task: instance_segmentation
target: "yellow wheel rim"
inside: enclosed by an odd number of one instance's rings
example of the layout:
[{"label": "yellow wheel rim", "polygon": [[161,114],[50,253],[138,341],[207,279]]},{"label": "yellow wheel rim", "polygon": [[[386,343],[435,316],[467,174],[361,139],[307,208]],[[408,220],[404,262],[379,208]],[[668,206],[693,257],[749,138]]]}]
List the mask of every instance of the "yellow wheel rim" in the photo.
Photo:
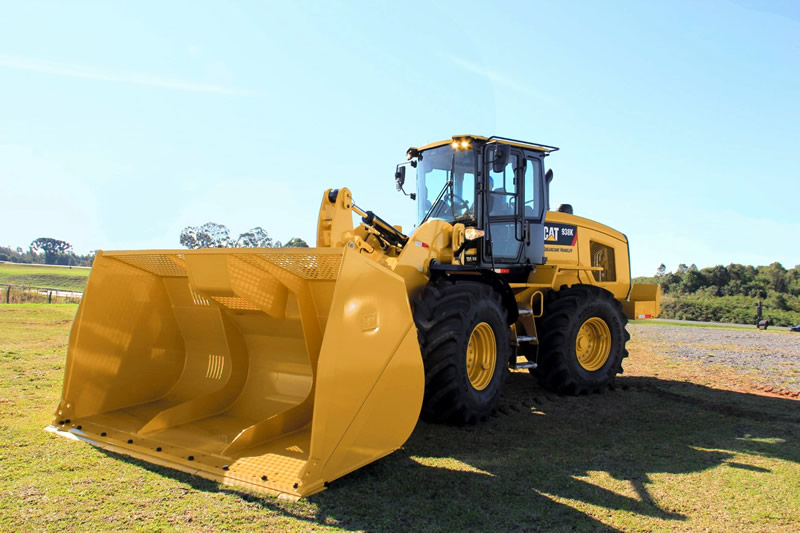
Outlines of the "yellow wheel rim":
[{"label": "yellow wheel rim", "polygon": [[490,383],[495,370],[497,355],[497,349],[495,337],[493,330],[489,324],[481,321],[472,331],[467,348],[466,359],[466,365],[468,377],[473,388],[477,390],[484,390]]},{"label": "yellow wheel rim", "polygon": [[578,332],[576,339],[576,353],[579,364],[587,371],[595,371],[602,367],[608,359],[611,348],[611,335],[609,327],[604,320],[598,317],[592,317],[585,321]]}]

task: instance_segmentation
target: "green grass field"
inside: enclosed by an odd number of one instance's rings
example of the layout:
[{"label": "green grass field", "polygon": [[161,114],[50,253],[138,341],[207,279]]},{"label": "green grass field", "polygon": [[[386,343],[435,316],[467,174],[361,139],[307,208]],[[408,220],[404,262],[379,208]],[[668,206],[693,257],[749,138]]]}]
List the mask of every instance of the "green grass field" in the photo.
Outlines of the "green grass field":
[{"label": "green grass field", "polygon": [[512,373],[499,415],[476,427],[457,428],[419,423],[407,444],[395,453],[331,484],[328,490],[296,503],[244,492],[44,433],[59,399],[69,329],[76,305],[0,305],[0,471],[0,530],[255,530],[492,530],[797,531],[800,527],[800,401],[753,394],[732,369],[709,372],[698,365],[665,360],[656,349],[634,337],[629,344],[631,355],[616,390],[604,395],[570,398],[554,396],[536,387],[527,373]]},{"label": "green grass field", "polygon": [[0,283],[23,286],[31,286],[76,291],[83,291],[91,269],[84,267],[69,267],[7,263],[0,263]]}]

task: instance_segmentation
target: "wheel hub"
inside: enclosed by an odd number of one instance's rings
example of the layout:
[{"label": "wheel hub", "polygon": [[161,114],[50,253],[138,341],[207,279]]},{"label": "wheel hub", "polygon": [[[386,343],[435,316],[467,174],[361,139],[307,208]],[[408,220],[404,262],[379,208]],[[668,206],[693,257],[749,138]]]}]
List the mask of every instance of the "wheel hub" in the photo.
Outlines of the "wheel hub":
[{"label": "wheel hub", "polygon": [[601,368],[606,362],[610,354],[611,346],[611,333],[609,327],[603,319],[598,317],[592,317],[585,321],[578,331],[575,344],[577,358],[580,365],[587,371],[595,371]]},{"label": "wheel hub", "polygon": [[470,336],[466,352],[466,362],[467,374],[471,384],[477,390],[484,390],[489,384],[494,374],[497,356],[497,347],[494,332],[490,325],[485,322],[480,322],[473,330]]}]

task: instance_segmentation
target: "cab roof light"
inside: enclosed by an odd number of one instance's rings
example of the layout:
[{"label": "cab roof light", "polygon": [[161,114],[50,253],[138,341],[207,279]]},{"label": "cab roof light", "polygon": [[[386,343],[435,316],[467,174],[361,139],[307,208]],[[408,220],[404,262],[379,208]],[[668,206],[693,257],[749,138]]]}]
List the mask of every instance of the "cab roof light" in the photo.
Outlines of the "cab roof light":
[{"label": "cab roof light", "polygon": [[455,150],[469,150],[471,147],[471,143],[469,138],[454,137],[451,143],[452,148]]}]

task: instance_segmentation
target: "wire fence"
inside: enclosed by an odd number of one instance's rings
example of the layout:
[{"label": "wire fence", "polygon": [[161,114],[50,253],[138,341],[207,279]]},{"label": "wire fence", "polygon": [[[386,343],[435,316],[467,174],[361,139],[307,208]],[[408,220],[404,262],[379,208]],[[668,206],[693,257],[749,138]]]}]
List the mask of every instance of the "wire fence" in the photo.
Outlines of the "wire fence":
[{"label": "wire fence", "polygon": [[24,286],[5,284],[0,284],[0,303],[10,304],[23,303],[77,303],[81,300],[83,293],[81,292],[52,288],[29,286]]}]

